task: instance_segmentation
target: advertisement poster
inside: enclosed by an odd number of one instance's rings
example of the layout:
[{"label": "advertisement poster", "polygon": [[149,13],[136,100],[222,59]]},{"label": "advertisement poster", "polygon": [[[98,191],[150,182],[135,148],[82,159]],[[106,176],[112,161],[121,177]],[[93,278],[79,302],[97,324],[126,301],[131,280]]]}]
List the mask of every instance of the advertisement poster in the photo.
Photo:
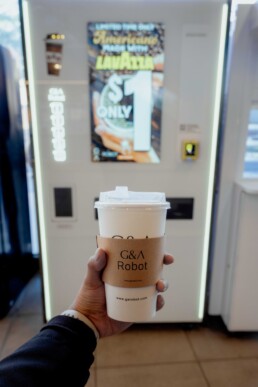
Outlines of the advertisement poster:
[{"label": "advertisement poster", "polygon": [[161,123],[164,69],[164,25],[160,23],[110,23],[90,22],[88,26],[90,93],[91,131],[92,161],[97,162],[106,161],[119,162],[160,163],[161,133]]}]

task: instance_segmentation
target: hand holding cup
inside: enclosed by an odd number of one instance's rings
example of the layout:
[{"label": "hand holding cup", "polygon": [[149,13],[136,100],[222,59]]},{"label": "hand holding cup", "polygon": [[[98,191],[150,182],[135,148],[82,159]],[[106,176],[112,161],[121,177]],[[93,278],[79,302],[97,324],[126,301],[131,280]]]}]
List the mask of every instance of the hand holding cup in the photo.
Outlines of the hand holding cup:
[{"label": "hand holding cup", "polygon": [[[106,306],[105,287],[102,278],[102,274],[107,262],[107,257],[105,253],[102,249],[97,249],[94,255],[89,259],[87,273],[78,294],[75,299],[70,308],[78,311],[90,319],[97,329],[101,337],[109,336],[123,331],[129,327],[132,323],[130,322],[123,322],[114,320],[108,316]],[[162,293],[166,291],[168,287],[167,281],[160,279],[156,284],[157,293]],[[164,297],[160,294],[157,298],[156,310],[159,311],[164,305]],[[165,253],[163,262],[165,265],[169,265],[173,263],[173,257]]]}]

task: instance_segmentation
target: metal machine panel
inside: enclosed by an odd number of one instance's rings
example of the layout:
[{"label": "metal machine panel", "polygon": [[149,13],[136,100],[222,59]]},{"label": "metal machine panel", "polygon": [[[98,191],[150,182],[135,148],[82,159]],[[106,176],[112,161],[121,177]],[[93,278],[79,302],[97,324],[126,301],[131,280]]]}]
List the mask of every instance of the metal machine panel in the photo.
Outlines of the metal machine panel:
[{"label": "metal machine panel", "polygon": [[[94,215],[93,204],[100,191],[112,190],[117,186],[127,185],[131,191],[164,191],[169,198],[194,198],[194,215],[186,219],[167,220],[167,251],[174,253],[176,264],[163,270],[170,283],[170,288],[166,295],[166,307],[156,316],[155,321],[201,321],[203,317],[213,185],[225,38],[227,18],[227,5],[222,1],[198,2],[156,1],[72,1],[29,1],[23,0],[23,11],[29,80],[36,164],[46,311],[47,319],[66,308],[74,297],[74,292],[82,279],[88,257],[96,250],[95,237],[98,232],[98,225]],[[90,70],[88,38],[88,23],[105,23],[141,25],[164,25],[164,65],[160,73],[164,75],[162,91],[160,157],[153,163],[125,162],[102,162],[98,160],[99,152],[96,147],[96,160],[92,159],[92,146],[91,127],[93,111],[91,101],[89,76]],[[53,201],[53,188],[72,187],[74,212],[72,217],[55,217]],[[190,156],[182,159],[182,143],[198,144],[198,153],[187,147]],[[138,143],[134,153],[142,151],[142,147],[149,148],[147,142]],[[134,111],[139,113],[138,105],[134,100]],[[145,74],[141,81],[149,80],[149,74]],[[59,47],[53,48],[53,42],[56,38]],[[61,126],[61,140],[56,137]]]}]

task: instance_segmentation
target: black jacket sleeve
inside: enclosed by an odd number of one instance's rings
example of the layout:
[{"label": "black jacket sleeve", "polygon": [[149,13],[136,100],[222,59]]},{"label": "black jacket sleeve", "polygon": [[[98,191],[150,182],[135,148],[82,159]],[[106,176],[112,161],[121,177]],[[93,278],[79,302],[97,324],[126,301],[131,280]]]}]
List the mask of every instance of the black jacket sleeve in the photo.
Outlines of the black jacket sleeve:
[{"label": "black jacket sleeve", "polygon": [[93,331],[82,322],[78,320],[65,316],[57,316],[51,320],[47,325],[43,327],[39,333],[12,354],[0,362],[0,387],[16,387],[20,386],[25,387],[55,387],[59,386],[66,387],[83,387],[89,378],[89,369],[94,359],[93,355],[96,345],[96,339]]}]

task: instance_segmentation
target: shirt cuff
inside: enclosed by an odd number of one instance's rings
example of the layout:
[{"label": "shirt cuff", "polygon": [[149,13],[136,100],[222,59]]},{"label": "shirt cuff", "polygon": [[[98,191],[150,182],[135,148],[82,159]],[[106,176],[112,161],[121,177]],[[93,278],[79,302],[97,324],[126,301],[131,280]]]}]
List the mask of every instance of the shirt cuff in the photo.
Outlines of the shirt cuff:
[{"label": "shirt cuff", "polygon": [[71,309],[67,310],[66,310],[60,314],[66,316],[76,319],[77,319],[85,323],[88,327],[92,329],[95,335],[97,342],[99,339],[99,333],[95,326],[91,321],[91,320],[81,313],[75,310]]}]

